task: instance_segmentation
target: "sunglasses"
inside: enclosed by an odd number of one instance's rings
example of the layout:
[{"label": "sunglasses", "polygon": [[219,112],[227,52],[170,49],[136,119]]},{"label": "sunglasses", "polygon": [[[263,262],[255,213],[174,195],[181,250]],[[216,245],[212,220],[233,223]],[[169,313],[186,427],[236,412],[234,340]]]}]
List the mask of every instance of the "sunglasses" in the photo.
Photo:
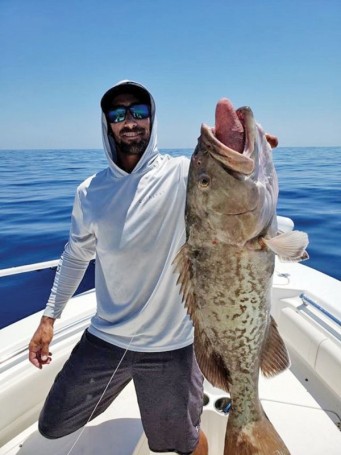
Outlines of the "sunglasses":
[{"label": "sunglasses", "polygon": [[133,104],[129,106],[118,106],[107,112],[107,117],[110,123],[118,123],[123,122],[126,118],[128,110],[132,117],[136,120],[146,119],[146,118],[150,117],[150,109],[149,105],[145,104]]}]

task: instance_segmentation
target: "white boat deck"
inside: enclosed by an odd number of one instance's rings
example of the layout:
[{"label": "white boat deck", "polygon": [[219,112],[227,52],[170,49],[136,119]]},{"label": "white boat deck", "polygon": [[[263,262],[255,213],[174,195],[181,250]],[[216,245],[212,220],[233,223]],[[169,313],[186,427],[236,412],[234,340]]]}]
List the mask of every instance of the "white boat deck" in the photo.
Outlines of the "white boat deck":
[{"label": "white boat deck", "polygon": [[[0,449],[0,455],[43,455],[47,454],[60,455],[105,455],[109,454],[118,455],[149,455],[150,453],[143,431],[133,385],[129,384],[116,401],[106,412],[92,421],[82,430],[58,440],[47,440],[38,433],[36,423],[31,426]],[[334,415],[333,411],[323,410],[290,370],[272,379],[260,378],[260,396],[265,411],[293,455],[340,455],[341,443],[341,433],[333,421]],[[205,391],[209,401],[205,406],[202,418],[202,428],[208,435],[210,455],[218,455],[223,453],[224,436],[227,417],[216,409],[215,403],[227,394],[206,384]]]},{"label": "white boat deck", "polygon": [[[306,294],[340,319],[340,282],[325,275],[299,264],[285,264],[277,263],[273,291],[273,312],[290,352],[292,363],[291,369],[272,379],[260,378],[260,395],[264,410],[293,455],[341,455],[341,443],[340,420],[341,416],[341,335],[340,326],[315,308],[303,304],[300,293]],[[46,440],[38,433],[35,421],[53,379],[67,357],[72,346],[76,343],[94,311],[95,305],[94,293],[90,292],[73,298],[65,310],[62,320],[57,321],[52,350],[54,354],[52,364],[40,371],[32,367],[27,360],[27,347],[29,339],[38,323],[42,313],[38,313],[0,331],[0,446],[0,455],[150,455],[141,423],[133,384],[129,384],[109,409],[91,422],[84,429],[59,440]],[[206,399],[202,419],[202,427],[208,437],[210,455],[222,455],[227,417],[216,408],[217,401],[228,395],[206,383],[205,388]]]}]

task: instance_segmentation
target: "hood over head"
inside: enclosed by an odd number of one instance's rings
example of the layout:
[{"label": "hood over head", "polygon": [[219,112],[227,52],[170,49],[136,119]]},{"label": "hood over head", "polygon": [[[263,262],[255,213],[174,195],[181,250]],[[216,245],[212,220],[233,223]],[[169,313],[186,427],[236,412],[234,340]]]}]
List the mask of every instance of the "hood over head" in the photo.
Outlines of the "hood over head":
[{"label": "hood over head", "polygon": [[108,90],[103,96],[101,100],[102,118],[102,138],[105,151],[109,166],[115,176],[120,177],[127,175],[127,172],[116,165],[117,158],[115,141],[114,140],[110,133],[110,126],[107,121],[106,114],[108,108],[110,108],[113,98],[122,93],[130,93],[135,95],[142,100],[141,101],[150,105],[151,113],[151,133],[149,142],[141,158],[131,173],[143,172],[147,170],[152,164],[155,159],[158,155],[157,142],[157,134],[155,110],[155,102],[151,94],[146,87],[136,82],[128,80],[123,80],[118,83]]}]

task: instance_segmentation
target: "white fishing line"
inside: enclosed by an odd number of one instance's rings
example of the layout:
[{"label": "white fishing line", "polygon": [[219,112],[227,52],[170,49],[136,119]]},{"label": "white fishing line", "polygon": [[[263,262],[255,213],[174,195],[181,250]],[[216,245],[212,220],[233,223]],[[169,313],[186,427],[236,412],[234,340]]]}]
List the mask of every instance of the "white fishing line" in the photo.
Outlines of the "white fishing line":
[{"label": "white fishing line", "polygon": [[[129,349],[132,342],[136,335],[135,333],[132,338],[130,340],[128,346],[122,356],[111,376],[100,397],[89,417],[87,421],[83,426],[79,434],[70,449],[66,454],[66,455],[70,455],[76,445],[80,439],[84,432],[86,428],[86,426],[91,420],[99,405],[110,385],[115,375],[123,360]],[[144,308],[142,308],[141,312],[142,312]]]}]

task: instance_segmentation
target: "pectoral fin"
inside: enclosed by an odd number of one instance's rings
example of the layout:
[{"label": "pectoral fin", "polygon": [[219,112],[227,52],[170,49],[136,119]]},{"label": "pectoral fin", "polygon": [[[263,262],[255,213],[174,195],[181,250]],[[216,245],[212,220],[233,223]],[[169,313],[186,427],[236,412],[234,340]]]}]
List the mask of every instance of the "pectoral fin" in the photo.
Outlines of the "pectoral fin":
[{"label": "pectoral fin", "polygon": [[286,232],[269,239],[265,238],[261,239],[264,244],[277,255],[278,255],[281,260],[287,262],[296,262],[310,258],[307,252],[306,253],[306,248],[309,242],[307,234],[303,232],[299,231],[289,231],[291,232]]}]

